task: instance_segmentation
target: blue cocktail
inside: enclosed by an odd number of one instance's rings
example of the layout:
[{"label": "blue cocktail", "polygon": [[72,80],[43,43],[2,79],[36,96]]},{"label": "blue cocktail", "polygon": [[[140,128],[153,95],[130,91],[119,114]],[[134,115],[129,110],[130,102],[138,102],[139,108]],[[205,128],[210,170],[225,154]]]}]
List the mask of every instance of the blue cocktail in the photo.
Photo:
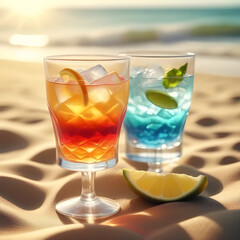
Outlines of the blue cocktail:
[{"label": "blue cocktail", "polygon": [[161,171],[158,166],[163,162],[170,162],[178,160],[182,153],[181,149],[182,145],[183,131],[190,107],[193,88],[193,82],[194,54],[190,54],[160,55],[160,53],[145,53],[131,53],[127,54],[131,57],[130,84],[130,91],[128,108],[124,123],[126,131],[126,154],[129,159],[136,161],[149,163],[150,170]]}]

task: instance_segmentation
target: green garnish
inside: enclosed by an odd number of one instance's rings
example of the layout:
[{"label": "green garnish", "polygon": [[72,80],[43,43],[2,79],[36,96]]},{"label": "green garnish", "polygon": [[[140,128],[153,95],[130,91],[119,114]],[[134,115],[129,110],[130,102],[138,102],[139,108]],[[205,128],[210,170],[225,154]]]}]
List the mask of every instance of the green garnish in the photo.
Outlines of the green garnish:
[{"label": "green garnish", "polygon": [[183,79],[183,77],[186,73],[187,68],[188,64],[189,63],[186,63],[178,69],[174,68],[169,71],[166,73],[165,74],[163,78],[163,84],[164,88],[172,88],[177,86]]},{"label": "green garnish", "polygon": [[149,101],[155,105],[162,108],[170,109],[174,109],[178,107],[178,104],[174,98],[166,93],[160,91],[154,90],[147,90],[145,93],[146,96]]}]

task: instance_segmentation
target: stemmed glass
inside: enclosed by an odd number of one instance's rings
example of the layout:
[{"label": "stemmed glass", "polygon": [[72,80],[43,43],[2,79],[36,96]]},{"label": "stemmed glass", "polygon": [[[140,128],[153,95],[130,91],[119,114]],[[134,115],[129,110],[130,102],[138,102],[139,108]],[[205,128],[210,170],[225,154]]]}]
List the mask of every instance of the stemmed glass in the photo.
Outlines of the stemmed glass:
[{"label": "stemmed glass", "polygon": [[56,151],[58,164],[63,168],[74,171],[80,171],[82,174],[82,189],[81,196],[61,201],[56,206],[56,211],[64,215],[76,218],[101,218],[109,216],[119,211],[120,207],[116,201],[106,198],[96,196],[94,188],[94,179],[96,171],[102,170],[113,167],[117,164],[118,158],[118,142],[121,126],[125,115],[128,99],[129,77],[129,57],[101,55],[61,55],[45,57],[44,62],[48,105],[56,140]]},{"label": "stemmed glass", "polygon": [[149,171],[161,172],[163,163],[173,162],[179,159],[182,154],[182,142],[185,123],[190,109],[194,77],[194,64],[195,54],[186,52],[169,52],[147,51],[133,51],[119,54],[131,57],[130,82],[130,89],[129,102],[124,124],[126,131],[126,155],[130,160],[147,163]]}]

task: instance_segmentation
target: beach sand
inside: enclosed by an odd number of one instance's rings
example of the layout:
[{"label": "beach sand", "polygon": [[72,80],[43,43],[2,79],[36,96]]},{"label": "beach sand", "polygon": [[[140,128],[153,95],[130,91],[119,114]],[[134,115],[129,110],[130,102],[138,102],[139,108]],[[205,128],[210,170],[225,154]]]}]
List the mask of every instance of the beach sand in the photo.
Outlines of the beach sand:
[{"label": "beach sand", "polygon": [[183,156],[177,163],[163,167],[165,171],[185,173],[195,176],[205,174],[208,178],[209,183],[205,191],[193,200],[156,205],[147,202],[139,198],[129,189],[122,176],[122,168],[146,169],[146,165],[129,161],[124,155],[124,132],[121,133],[119,160],[117,167],[96,173],[96,189],[97,195],[112,198],[119,202],[121,206],[121,211],[110,218],[90,223],[61,216],[55,212],[55,204],[62,199],[80,195],[81,187],[81,173],[68,171],[57,166],[55,162],[55,142],[52,126],[46,104],[44,74],[42,62],[25,62],[9,60],[0,60],[0,71],[1,75],[0,86],[1,97],[0,110],[0,239],[7,240],[36,240],[45,239],[52,240],[75,239],[132,239],[167,239],[202,240],[227,239],[236,240],[240,239],[239,224],[240,220],[240,83],[239,67],[235,66],[235,71],[228,70],[232,65],[232,61],[236,64],[240,60],[235,58],[227,65],[229,59],[225,58],[225,70],[219,64],[219,71],[211,70],[212,65],[216,67],[217,61],[205,58],[208,63],[204,62],[204,57],[200,57],[197,64],[193,98],[190,114],[186,124],[183,147]]}]

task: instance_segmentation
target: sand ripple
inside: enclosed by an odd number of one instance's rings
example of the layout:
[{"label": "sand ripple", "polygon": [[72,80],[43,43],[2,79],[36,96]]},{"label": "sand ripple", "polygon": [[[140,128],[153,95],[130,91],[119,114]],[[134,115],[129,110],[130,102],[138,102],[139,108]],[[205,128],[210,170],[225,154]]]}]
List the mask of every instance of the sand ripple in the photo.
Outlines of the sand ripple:
[{"label": "sand ripple", "polygon": [[[2,92],[3,101],[0,106],[0,170],[0,239],[9,240],[30,240],[46,239],[51,240],[74,239],[149,239],[180,239],[188,240],[193,239],[227,239],[236,240],[240,239],[239,225],[240,219],[240,189],[239,185],[240,173],[240,138],[239,118],[240,114],[239,87],[240,79],[219,77],[203,75],[197,75],[195,83],[194,95],[191,112],[187,121],[184,139],[183,157],[178,163],[165,167],[165,170],[194,175],[204,174],[208,176],[209,184],[205,192],[200,196],[190,201],[156,205],[150,204],[139,198],[128,188],[122,176],[121,169],[134,167],[145,170],[147,165],[128,161],[123,155],[124,139],[120,141],[120,160],[117,167],[97,173],[96,186],[97,194],[115,199],[121,204],[122,210],[114,217],[91,224],[78,220],[67,218],[57,214],[54,209],[55,203],[65,198],[79,195],[81,191],[81,174],[64,170],[55,164],[55,145],[51,122],[47,110],[45,99],[44,81],[42,75],[36,75],[35,72],[41,72],[42,68],[34,65],[25,79],[23,73],[23,66],[20,62],[13,70],[18,77],[9,77],[9,83],[0,83],[1,89],[8,89],[8,93]],[[15,83],[18,78],[18,84],[8,88],[9,84]],[[2,64],[2,72],[7,72]],[[35,88],[37,82],[39,89]]]}]

